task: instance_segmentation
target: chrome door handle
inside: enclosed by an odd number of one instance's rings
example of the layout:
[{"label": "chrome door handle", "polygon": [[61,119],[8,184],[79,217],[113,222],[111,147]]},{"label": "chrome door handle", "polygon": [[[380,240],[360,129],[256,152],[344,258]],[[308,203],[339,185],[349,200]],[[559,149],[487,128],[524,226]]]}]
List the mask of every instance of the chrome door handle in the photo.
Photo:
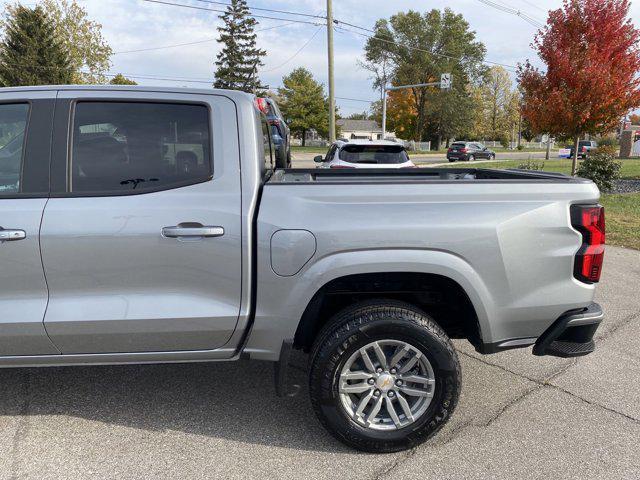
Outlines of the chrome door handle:
[{"label": "chrome door handle", "polygon": [[192,237],[219,237],[224,235],[224,228],[219,226],[205,226],[193,227],[171,226],[162,228],[162,236],[169,238]]},{"label": "chrome door handle", "polygon": [[23,230],[13,229],[9,229],[5,230],[0,227],[0,242],[9,241],[13,241],[22,240],[26,238],[26,232]]}]

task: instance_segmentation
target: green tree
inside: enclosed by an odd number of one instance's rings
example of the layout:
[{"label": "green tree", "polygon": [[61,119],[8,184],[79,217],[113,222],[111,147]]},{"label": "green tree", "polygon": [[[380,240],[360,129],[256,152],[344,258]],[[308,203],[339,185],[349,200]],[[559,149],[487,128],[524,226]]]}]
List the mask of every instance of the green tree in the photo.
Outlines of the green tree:
[{"label": "green tree", "polygon": [[40,3],[54,23],[57,35],[62,39],[64,47],[68,53],[75,73],[71,83],[84,84],[100,84],[108,82],[105,74],[111,67],[110,57],[113,53],[111,48],[102,36],[102,25],[89,19],[87,11],[74,0],[44,0]]},{"label": "green tree", "polygon": [[3,21],[4,36],[0,45],[0,83],[4,86],[12,86],[62,84],[70,83],[73,77],[73,69],[63,44],[57,36],[53,24],[41,6],[31,9],[18,5],[5,11],[5,17]]},{"label": "green tree", "polygon": [[306,133],[313,128],[323,137],[327,137],[329,126],[328,122],[329,112],[329,104],[322,84],[316,81],[308,70],[301,67],[296,69],[283,79],[283,87],[278,89],[278,95],[281,100],[280,108],[292,132],[303,139],[301,144],[305,145]]},{"label": "green tree", "polygon": [[137,82],[131,79],[126,77],[123,74],[119,73],[113,77],[110,81],[109,84],[114,85],[137,85]]},{"label": "green tree", "polygon": [[518,108],[517,110],[518,97],[517,93],[513,90],[513,85],[508,72],[502,66],[493,66],[488,70],[483,82],[479,88],[481,95],[480,99],[481,103],[481,116],[484,127],[482,134],[483,138],[494,140],[499,140],[510,137],[512,128],[518,120]]},{"label": "green tree", "polygon": [[388,58],[392,66],[391,82],[395,85],[438,82],[442,73],[452,73],[453,83],[451,91],[443,91],[438,88],[424,87],[411,89],[417,114],[415,118],[414,140],[432,139],[438,148],[442,140],[469,132],[473,126],[473,106],[469,84],[479,84],[485,69],[482,63],[485,53],[485,46],[476,40],[475,35],[463,17],[448,9],[441,11],[435,9],[423,14],[413,11],[396,14],[388,20],[381,20],[376,23],[375,35],[366,42],[365,55],[368,62],[379,63]]},{"label": "green tree", "polygon": [[263,65],[261,58],[267,54],[265,50],[257,48],[255,29],[257,22],[254,18],[250,17],[250,13],[245,0],[232,0],[226,11],[222,16],[223,26],[217,28],[220,34],[218,41],[222,45],[222,49],[217,55],[214,87],[239,90],[250,92],[263,88],[257,76],[257,68]]}]

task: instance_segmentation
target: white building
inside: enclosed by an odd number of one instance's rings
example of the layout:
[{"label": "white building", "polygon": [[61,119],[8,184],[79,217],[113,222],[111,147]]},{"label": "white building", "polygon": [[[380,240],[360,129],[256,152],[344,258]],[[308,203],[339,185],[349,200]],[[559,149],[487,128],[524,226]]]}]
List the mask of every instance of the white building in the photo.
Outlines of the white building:
[{"label": "white building", "polygon": [[[348,140],[378,140],[382,139],[382,128],[375,120],[362,120],[338,119],[336,123],[339,128],[339,137]],[[388,131],[386,133],[387,139],[395,139],[396,137],[394,132]]]}]

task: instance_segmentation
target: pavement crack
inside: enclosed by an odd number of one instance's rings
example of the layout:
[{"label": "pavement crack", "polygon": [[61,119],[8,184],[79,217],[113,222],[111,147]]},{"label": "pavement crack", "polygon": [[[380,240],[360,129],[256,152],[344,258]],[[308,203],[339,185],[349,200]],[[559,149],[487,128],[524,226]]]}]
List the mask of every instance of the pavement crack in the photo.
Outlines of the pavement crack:
[{"label": "pavement crack", "polygon": [[640,317],[640,311],[631,314],[624,318],[616,325],[612,329],[596,339],[598,343],[606,341],[612,336],[619,330],[625,327]]}]

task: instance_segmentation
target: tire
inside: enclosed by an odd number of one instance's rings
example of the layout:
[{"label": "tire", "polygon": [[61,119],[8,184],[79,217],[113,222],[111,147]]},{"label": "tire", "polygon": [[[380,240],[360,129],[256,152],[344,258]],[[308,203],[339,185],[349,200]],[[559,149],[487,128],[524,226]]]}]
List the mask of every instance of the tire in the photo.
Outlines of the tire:
[{"label": "tire", "polygon": [[455,159],[453,158],[449,158],[448,161],[451,162],[455,162]]},{"label": "tire", "polygon": [[489,160],[494,161],[495,161],[496,157],[496,155],[495,154],[491,154],[489,158]]},{"label": "tire", "polygon": [[286,164],[286,168],[292,168],[291,153],[291,151],[289,150],[287,151]]},{"label": "tire", "polygon": [[468,161],[471,162],[475,161],[475,156],[473,155],[469,155],[468,157]]},{"label": "tire", "polygon": [[[457,405],[461,387],[461,376],[459,360],[451,342],[442,329],[426,314],[412,305],[392,300],[380,300],[360,303],[339,312],[318,335],[310,356],[309,388],[312,406],[322,425],[341,442],[358,450],[377,453],[395,452],[415,447],[429,439],[445,425]],[[373,373],[375,365],[370,362],[371,368],[367,368],[361,350],[373,344],[377,344],[382,350],[386,365],[381,373]],[[343,380],[345,372],[352,375],[364,374],[376,377],[372,386],[368,384],[372,379]],[[343,390],[349,387],[369,389],[359,397]],[[403,344],[411,349],[398,359],[393,359],[403,351]],[[373,355],[378,370],[382,365],[379,356]],[[419,358],[408,371],[402,372],[404,366],[408,368],[414,358]],[[358,409],[366,399],[365,407],[361,416]],[[353,357],[363,359],[362,363],[353,362]],[[423,379],[415,384],[411,379]],[[405,402],[411,417],[406,414]],[[416,390],[422,390],[421,394],[415,394]],[[376,405],[383,405],[376,411]]]}]

